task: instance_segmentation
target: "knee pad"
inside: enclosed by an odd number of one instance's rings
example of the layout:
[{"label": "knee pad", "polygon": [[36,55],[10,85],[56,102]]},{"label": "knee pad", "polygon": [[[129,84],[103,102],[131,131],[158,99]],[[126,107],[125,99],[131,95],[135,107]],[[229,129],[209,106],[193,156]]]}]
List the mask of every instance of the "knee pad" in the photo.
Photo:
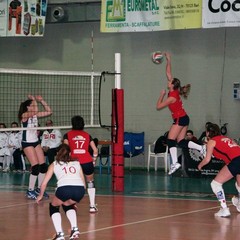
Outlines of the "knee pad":
[{"label": "knee pad", "polygon": [[35,176],[38,176],[39,174],[39,164],[37,164],[31,167],[31,174]]},{"label": "knee pad", "polygon": [[211,185],[212,190],[215,195],[216,195],[218,199],[223,199],[224,195],[224,191],[222,187],[222,184],[217,182],[218,181],[212,180]]},{"label": "knee pad", "polygon": [[46,163],[42,163],[44,164],[39,165],[39,172],[44,174],[45,173],[46,173],[48,169],[48,165]]},{"label": "knee pad", "polygon": [[176,147],[176,143],[177,144],[175,140],[169,139],[167,139],[167,144],[169,148],[174,147]]},{"label": "knee pad", "polygon": [[61,212],[59,210],[59,206],[53,206],[50,202],[49,204],[49,211],[50,217],[55,213]]},{"label": "knee pad", "polygon": [[62,207],[65,213],[69,210],[73,210],[71,209],[75,210],[74,203],[73,205],[69,205],[69,206],[62,205]]},{"label": "knee pad", "polygon": [[182,148],[188,148],[188,142],[190,141],[183,139],[182,140],[178,142],[178,146]]},{"label": "knee pad", "polygon": [[95,188],[95,186],[94,181],[89,181],[91,182],[87,182],[87,186],[90,190],[90,188]]}]

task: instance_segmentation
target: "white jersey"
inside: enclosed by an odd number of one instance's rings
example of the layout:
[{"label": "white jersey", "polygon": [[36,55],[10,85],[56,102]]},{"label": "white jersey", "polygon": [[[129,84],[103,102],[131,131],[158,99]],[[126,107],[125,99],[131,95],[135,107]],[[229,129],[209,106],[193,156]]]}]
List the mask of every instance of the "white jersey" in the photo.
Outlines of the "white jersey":
[{"label": "white jersey", "polygon": [[9,134],[5,132],[0,132],[0,156],[6,156],[4,155],[10,156],[10,154],[11,156],[10,151],[8,147],[8,144]]},{"label": "white jersey", "polygon": [[[38,141],[38,137],[37,130],[33,129],[29,130],[23,130],[22,133],[22,141],[25,142],[29,143],[33,143]],[[24,129],[27,128],[38,127],[38,120],[36,115],[35,115],[31,117],[25,122],[22,122],[22,126]]]},{"label": "white jersey", "polygon": [[41,146],[44,147],[49,147],[50,149],[52,148],[56,148],[61,145],[62,139],[62,135],[60,131],[61,130],[55,129],[53,129],[53,130],[49,132],[50,131],[46,130],[43,132]]},{"label": "white jersey", "polygon": [[57,187],[66,186],[84,186],[84,183],[80,175],[81,167],[78,161],[62,162],[59,163],[56,161],[53,162],[54,166],[54,174],[55,174],[58,181],[57,182]]},{"label": "white jersey", "polygon": [[13,149],[15,149],[21,148],[22,133],[20,132],[12,132],[9,134],[8,143]]}]

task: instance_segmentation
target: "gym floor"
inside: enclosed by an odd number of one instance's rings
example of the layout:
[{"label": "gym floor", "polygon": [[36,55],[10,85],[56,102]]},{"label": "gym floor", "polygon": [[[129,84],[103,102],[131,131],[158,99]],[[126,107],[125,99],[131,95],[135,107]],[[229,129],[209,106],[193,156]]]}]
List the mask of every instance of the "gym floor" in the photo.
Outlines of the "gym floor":
[{"label": "gym floor", "polygon": [[[95,180],[97,193],[96,200],[99,211],[97,214],[90,214],[88,196],[86,195],[82,201],[78,204],[78,226],[81,232],[80,240],[93,240],[97,239],[112,240],[125,240],[129,239],[136,240],[207,240],[237,240],[240,236],[240,214],[231,203],[231,198],[236,192],[233,180],[225,184],[224,187],[231,213],[229,218],[215,218],[213,214],[219,210],[219,205],[211,190],[210,186],[211,178],[192,178],[177,176],[168,176],[162,171],[153,172],[153,170],[148,173],[145,169],[141,169],[125,170],[124,187],[124,193],[112,193],[112,177],[104,170],[101,175],[96,168]],[[55,232],[48,210],[50,200],[44,200],[38,205],[32,200],[25,199],[25,193],[28,185],[29,173],[4,173],[0,172],[0,188],[1,192],[0,197],[1,203],[0,212],[1,216],[0,221],[0,239],[27,240],[44,240],[51,239]],[[66,239],[68,239],[70,226],[64,214],[62,214],[63,218],[62,222],[65,233]],[[48,189],[50,197],[54,194],[55,184],[56,183],[54,177],[50,182]]]}]

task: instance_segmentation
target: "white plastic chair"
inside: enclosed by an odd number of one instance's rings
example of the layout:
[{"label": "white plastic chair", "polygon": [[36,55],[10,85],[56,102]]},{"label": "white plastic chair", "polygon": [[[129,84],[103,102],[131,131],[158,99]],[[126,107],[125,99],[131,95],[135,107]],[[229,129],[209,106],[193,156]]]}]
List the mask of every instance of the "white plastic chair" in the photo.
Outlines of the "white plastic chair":
[{"label": "white plastic chair", "polygon": [[163,159],[164,165],[164,169],[166,173],[168,170],[168,160],[170,156],[168,152],[168,145],[166,148],[166,152],[162,153],[157,153],[156,155],[153,151],[154,147],[156,142],[149,144],[148,147],[148,156],[147,169],[149,173],[150,163],[151,158],[154,158],[155,162],[154,169],[155,167],[155,171],[157,171],[157,164],[159,160],[159,159]]}]

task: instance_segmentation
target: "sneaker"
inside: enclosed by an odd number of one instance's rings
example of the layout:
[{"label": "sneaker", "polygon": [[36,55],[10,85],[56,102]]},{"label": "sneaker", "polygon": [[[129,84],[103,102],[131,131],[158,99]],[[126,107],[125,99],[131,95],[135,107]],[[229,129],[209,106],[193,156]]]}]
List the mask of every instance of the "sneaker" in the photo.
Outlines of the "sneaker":
[{"label": "sneaker", "polygon": [[6,173],[9,172],[10,172],[10,168],[8,167],[6,167],[6,168],[2,170],[2,171]]},{"label": "sneaker", "polygon": [[36,200],[38,195],[37,194],[34,190],[27,190],[26,195],[27,198],[29,199]]},{"label": "sneaker", "polygon": [[98,210],[95,204],[94,206],[90,206],[89,212],[91,213],[95,213],[99,211]]},{"label": "sneaker", "polygon": [[206,150],[207,152],[206,148],[206,144],[205,144],[201,146],[203,147],[202,148],[200,152],[200,153],[204,159],[206,156]]},{"label": "sneaker", "polygon": [[64,233],[62,232],[58,232],[60,233],[56,233],[54,238],[51,240],[65,240]]},{"label": "sneaker", "polygon": [[71,230],[71,235],[70,233],[69,239],[72,240],[79,238],[80,232],[78,228],[76,227]]},{"label": "sneaker", "polygon": [[220,208],[220,209],[217,213],[213,214],[217,217],[229,217],[231,214],[229,210],[229,208]]},{"label": "sneaker", "polygon": [[[45,192],[44,191],[43,197],[46,199],[50,198],[49,197],[49,195]],[[40,193],[40,188],[36,188],[35,191],[37,195],[37,197]]]},{"label": "sneaker", "polygon": [[240,211],[240,202],[238,197],[234,196],[232,198],[232,203],[236,208],[239,213]]},{"label": "sneaker", "polygon": [[169,169],[168,175],[170,175],[177,171],[181,166],[181,164],[177,163],[173,164],[171,164],[170,171]]}]

